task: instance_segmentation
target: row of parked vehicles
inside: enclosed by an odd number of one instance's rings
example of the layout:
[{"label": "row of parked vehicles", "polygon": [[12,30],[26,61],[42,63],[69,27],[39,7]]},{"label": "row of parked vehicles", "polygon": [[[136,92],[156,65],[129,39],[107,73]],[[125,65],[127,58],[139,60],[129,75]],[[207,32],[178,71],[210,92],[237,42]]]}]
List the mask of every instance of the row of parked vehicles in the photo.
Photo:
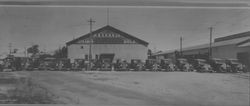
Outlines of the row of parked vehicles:
[{"label": "row of parked vehicles", "polygon": [[63,58],[58,59],[54,58],[37,59],[33,58],[19,59],[21,58],[7,58],[1,62],[0,67],[0,71],[9,70],[17,70],[15,71],[23,70],[27,70],[31,71],[36,70],[48,70],[53,71],[57,70],[64,71],[71,71],[90,70],[107,71],[111,70],[118,71],[183,71],[187,72],[191,71],[204,72],[247,72],[247,67],[241,63],[236,59],[222,59],[214,58],[209,60],[201,59],[191,59],[179,58],[174,60],[172,59],[163,59],[159,60],[153,59],[147,59],[144,63],[140,60],[136,59],[134,59],[129,62],[128,62],[124,60],[115,60],[117,61],[113,62],[110,60],[92,60],[89,64],[89,61],[82,59],[75,59],[73,63],[71,63],[69,59]]},{"label": "row of parked vehicles", "polygon": [[[147,65],[147,61],[145,66],[150,66],[145,68],[148,69],[155,71],[183,71],[187,72],[191,71],[202,72],[230,72],[234,73],[235,72],[247,72],[248,70],[246,66],[238,61],[237,59],[225,59],[213,58],[208,60],[204,59],[191,59],[179,58],[174,61],[171,59],[163,59],[159,61],[161,62],[154,62],[153,64],[149,65]],[[151,65],[151,69],[150,67]]]},{"label": "row of parked vehicles", "polygon": [[187,59],[183,59],[181,60],[186,62],[183,64],[189,64],[189,67],[186,66],[188,65],[182,65],[182,67],[179,63],[179,67],[183,70],[191,70],[199,72],[247,72],[247,67],[241,63],[236,59],[225,59],[214,58],[206,60],[204,59],[191,59],[188,61]]}]

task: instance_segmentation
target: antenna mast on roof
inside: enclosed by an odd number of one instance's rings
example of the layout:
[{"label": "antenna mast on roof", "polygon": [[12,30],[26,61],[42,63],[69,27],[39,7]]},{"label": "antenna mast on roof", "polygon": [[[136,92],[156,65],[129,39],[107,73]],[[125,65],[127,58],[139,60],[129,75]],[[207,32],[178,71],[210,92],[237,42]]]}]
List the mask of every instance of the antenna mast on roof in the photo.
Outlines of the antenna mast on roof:
[{"label": "antenna mast on roof", "polygon": [[109,8],[107,8],[107,25],[109,25]]}]

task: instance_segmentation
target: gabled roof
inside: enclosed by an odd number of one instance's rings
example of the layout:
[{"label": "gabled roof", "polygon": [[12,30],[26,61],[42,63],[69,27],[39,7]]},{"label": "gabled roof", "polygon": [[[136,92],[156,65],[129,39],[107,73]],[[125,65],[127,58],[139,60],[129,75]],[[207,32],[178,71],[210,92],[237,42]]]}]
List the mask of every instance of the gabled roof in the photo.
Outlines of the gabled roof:
[{"label": "gabled roof", "polygon": [[[127,38],[132,39],[134,40],[140,44],[145,45],[143,46],[148,46],[149,43],[145,41],[131,35],[115,28],[111,26],[107,25],[108,26],[105,26],[99,29],[92,32],[92,36],[93,35],[97,33],[99,33],[105,30],[108,30],[114,32],[123,36]],[[91,34],[89,33],[80,37],[70,41],[66,43],[66,45],[70,45],[75,43],[80,40],[90,37]]]}]

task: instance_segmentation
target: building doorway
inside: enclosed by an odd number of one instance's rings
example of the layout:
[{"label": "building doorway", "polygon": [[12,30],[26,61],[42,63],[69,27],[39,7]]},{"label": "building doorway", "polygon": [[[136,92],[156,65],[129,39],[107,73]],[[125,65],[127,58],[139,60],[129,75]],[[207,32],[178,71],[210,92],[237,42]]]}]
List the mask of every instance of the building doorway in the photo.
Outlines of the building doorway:
[{"label": "building doorway", "polygon": [[111,63],[113,61],[115,54],[111,53],[107,53],[103,54],[100,54],[99,59],[101,60],[99,61]]}]

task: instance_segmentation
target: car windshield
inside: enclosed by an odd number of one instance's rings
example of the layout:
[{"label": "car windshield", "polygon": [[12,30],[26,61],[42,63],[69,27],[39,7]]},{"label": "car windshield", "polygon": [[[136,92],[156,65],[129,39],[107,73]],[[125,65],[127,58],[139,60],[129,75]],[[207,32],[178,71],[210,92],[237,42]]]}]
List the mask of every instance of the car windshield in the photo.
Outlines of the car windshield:
[{"label": "car windshield", "polygon": [[186,59],[180,59],[178,60],[182,63],[188,63]]},{"label": "car windshield", "polygon": [[220,63],[225,63],[225,61],[221,59],[217,59],[213,61]]},{"label": "car windshield", "polygon": [[163,61],[166,63],[171,63],[172,61],[167,59]]},{"label": "car windshield", "polygon": [[206,61],[199,61],[200,64],[207,64]]},{"label": "car windshield", "polygon": [[232,64],[240,64],[238,60],[230,60]]}]

